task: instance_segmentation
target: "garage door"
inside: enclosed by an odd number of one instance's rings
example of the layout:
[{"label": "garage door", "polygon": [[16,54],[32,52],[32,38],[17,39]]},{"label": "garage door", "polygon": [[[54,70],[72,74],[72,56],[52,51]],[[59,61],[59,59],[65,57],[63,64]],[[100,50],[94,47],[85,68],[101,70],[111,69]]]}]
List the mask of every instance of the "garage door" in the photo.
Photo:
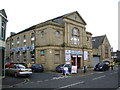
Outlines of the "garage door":
[{"label": "garage door", "polygon": [[100,62],[100,57],[98,56],[93,56],[93,60],[92,65],[94,68],[96,64]]}]

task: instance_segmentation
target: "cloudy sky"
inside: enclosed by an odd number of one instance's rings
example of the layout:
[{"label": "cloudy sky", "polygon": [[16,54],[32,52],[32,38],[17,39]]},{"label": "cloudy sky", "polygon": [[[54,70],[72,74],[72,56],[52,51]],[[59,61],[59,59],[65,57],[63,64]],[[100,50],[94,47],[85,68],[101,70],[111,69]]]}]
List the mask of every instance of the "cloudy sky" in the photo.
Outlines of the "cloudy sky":
[{"label": "cloudy sky", "polygon": [[1,0],[0,3],[0,9],[5,9],[8,19],[6,37],[8,37],[10,36],[10,32],[16,32],[16,33],[25,29],[36,24],[40,23],[53,18],[69,13],[74,11],[78,11],[87,24],[86,26],[86,30],[90,32],[95,36],[105,35],[106,34],[109,41],[115,52],[118,48],[118,1],[120,0]]}]

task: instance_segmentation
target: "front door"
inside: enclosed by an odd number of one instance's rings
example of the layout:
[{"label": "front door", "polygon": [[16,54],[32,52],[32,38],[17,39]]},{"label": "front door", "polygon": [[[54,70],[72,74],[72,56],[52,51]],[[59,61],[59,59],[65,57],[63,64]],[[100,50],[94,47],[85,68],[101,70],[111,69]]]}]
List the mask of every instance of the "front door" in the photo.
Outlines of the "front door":
[{"label": "front door", "polygon": [[81,63],[80,64],[81,60],[81,57],[78,57],[77,55],[77,69],[80,69]]}]

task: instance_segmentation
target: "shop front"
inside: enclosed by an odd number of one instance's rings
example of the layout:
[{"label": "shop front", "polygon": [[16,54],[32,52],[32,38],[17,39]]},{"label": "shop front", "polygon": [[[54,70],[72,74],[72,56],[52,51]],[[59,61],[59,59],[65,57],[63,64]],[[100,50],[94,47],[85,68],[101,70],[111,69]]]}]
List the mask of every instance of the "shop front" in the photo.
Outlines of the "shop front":
[{"label": "shop front", "polygon": [[73,66],[77,66],[77,69],[80,69],[82,66],[82,53],[83,55],[82,51],[69,50],[65,50],[65,56],[66,64],[71,64]]}]

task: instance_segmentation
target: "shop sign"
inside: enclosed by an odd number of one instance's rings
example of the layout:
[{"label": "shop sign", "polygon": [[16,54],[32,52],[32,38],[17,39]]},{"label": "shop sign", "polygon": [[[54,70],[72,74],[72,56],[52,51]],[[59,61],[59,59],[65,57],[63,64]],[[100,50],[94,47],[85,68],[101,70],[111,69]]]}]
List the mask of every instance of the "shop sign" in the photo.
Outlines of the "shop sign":
[{"label": "shop sign", "polygon": [[77,66],[72,66],[71,73],[77,73]]},{"label": "shop sign", "polygon": [[67,54],[70,54],[71,52],[71,50],[65,50],[66,55]]},{"label": "shop sign", "polygon": [[26,47],[18,48],[13,48],[9,51],[14,52],[23,51],[24,52],[26,50],[32,50],[30,51],[34,50],[34,46],[28,47],[30,46]]},{"label": "shop sign", "polygon": [[65,54],[65,58],[66,62],[70,61],[71,59],[71,55],[69,54]]},{"label": "shop sign", "polygon": [[71,54],[74,54],[79,55],[77,54],[82,54],[82,51],[77,51],[73,50],[72,49]]},{"label": "shop sign", "polygon": [[88,60],[88,51],[84,51],[84,60]]}]

